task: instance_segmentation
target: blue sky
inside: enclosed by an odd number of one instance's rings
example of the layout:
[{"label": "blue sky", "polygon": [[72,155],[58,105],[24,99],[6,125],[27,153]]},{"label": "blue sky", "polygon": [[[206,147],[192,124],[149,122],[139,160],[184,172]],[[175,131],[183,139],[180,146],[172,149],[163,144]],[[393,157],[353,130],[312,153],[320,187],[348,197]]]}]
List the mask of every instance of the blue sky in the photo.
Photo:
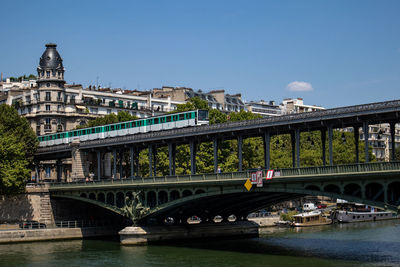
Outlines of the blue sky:
[{"label": "blue sky", "polygon": [[326,1],[322,0],[310,1],[216,1],[56,1],[15,1],[1,0],[0,5],[1,12],[0,19],[1,32],[0,45],[0,70],[6,77],[34,73],[47,42],[56,42],[66,69],[65,79],[69,83],[95,84],[97,79],[102,86],[144,90],[164,86],[183,86],[201,90],[223,89],[230,94],[241,93],[244,100],[274,100],[280,103],[284,97],[303,97],[305,103],[331,107],[359,104],[400,98],[400,1]]}]

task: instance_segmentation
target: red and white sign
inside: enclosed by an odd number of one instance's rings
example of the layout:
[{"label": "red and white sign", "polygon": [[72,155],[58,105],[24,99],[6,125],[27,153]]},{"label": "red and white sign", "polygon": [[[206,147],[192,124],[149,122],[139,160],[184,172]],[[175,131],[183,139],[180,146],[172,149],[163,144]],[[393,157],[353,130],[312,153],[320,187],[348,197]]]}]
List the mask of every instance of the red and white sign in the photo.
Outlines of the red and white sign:
[{"label": "red and white sign", "polygon": [[262,171],[258,171],[256,172],[257,176],[257,187],[263,187],[263,182]]},{"label": "red and white sign", "polygon": [[272,179],[272,178],[274,174],[274,170],[269,170],[267,171],[266,180]]},{"label": "red and white sign", "polygon": [[252,174],[251,172],[251,184],[257,184],[258,178],[257,180],[258,175],[257,177],[257,172],[253,172]]}]

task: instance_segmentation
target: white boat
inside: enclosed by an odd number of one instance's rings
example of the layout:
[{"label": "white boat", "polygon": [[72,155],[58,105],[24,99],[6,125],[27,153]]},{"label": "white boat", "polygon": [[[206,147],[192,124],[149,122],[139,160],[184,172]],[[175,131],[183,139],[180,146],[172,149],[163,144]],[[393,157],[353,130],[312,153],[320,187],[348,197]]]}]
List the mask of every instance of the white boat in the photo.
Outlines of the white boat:
[{"label": "white boat", "polygon": [[361,222],[370,221],[387,220],[392,219],[396,219],[400,218],[395,213],[389,212],[358,212],[348,211],[338,210],[334,212],[333,211],[332,216],[333,220],[338,222],[340,223]]}]

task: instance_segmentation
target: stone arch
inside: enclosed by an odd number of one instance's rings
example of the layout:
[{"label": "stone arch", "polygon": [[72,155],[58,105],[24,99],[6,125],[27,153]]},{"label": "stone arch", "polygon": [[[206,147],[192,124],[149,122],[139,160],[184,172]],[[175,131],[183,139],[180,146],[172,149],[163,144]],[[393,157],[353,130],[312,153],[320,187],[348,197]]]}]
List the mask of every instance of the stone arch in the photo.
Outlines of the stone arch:
[{"label": "stone arch", "polygon": [[108,192],[106,196],[106,204],[113,205],[114,205],[114,202],[115,198],[113,193],[112,192]]},{"label": "stone arch", "polygon": [[97,199],[99,201],[105,203],[105,194],[101,192],[101,193],[98,194]]},{"label": "stone arch", "polygon": [[170,193],[170,201],[172,201],[176,200],[180,198],[180,194],[178,190],[172,190]]},{"label": "stone arch", "polygon": [[201,189],[199,189],[195,191],[195,194],[201,194],[205,193],[205,190]]},{"label": "stone arch", "polygon": [[187,197],[193,195],[193,192],[190,190],[184,190],[182,193],[182,197]]},{"label": "stone arch", "polygon": [[128,191],[126,194],[126,198],[127,196],[131,201],[133,197],[133,195],[132,191]]},{"label": "stone arch", "polygon": [[309,185],[305,187],[306,190],[317,191],[321,191],[320,187],[319,187],[316,185]]},{"label": "stone arch", "polygon": [[153,191],[149,191],[147,194],[147,205],[151,208],[155,207],[156,205],[156,193]]},{"label": "stone arch", "polygon": [[388,200],[389,204],[398,206],[399,204],[400,206],[400,182],[393,182],[388,185],[387,193],[388,195]]},{"label": "stone arch", "polygon": [[89,199],[94,200],[96,200],[96,197],[95,192],[94,194],[93,192],[89,194]]},{"label": "stone arch", "polygon": [[118,208],[122,208],[125,204],[125,200],[124,193],[120,192],[119,191],[116,195],[116,204]]},{"label": "stone arch", "polygon": [[340,190],[339,186],[332,184],[328,184],[330,185],[326,185],[324,188],[324,191],[327,192],[340,194],[341,190]]},{"label": "stone arch", "polygon": [[384,201],[384,188],[382,184],[373,182],[368,184],[365,187],[365,196],[368,200],[379,201]]},{"label": "stone arch", "polygon": [[168,193],[166,191],[162,190],[163,191],[159,191],[158,194],[158,204],[161,205],[167,202],[168,202]]},{"label": "stone arch", "polygon": [[344,194],[347,195],[358,197],[362,198],[361,186],[357,184],[353,183],[351,183],[344,186]]},{"label": "stone arch", "polygon": [[81,192],[80,197],[85,198],[87,198],[87,194],[86,193],[82,193]]}]

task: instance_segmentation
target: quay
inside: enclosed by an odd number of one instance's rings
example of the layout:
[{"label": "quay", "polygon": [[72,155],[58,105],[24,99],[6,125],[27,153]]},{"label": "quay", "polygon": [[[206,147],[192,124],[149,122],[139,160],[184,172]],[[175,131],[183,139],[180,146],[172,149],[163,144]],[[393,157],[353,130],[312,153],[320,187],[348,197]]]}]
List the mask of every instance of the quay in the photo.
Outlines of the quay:
[{"label": "quay", "polygon": [[117,235],[118,230],[114,228],[106,227],[89,227],[85,228],[60,228],[38,229],[24,229],[2,230],[0,232],[0,244],[7,243],[31,242],[38,241],[68,240],[69,239],[79,239],[92,237],[96,237],[113,236]]}]

